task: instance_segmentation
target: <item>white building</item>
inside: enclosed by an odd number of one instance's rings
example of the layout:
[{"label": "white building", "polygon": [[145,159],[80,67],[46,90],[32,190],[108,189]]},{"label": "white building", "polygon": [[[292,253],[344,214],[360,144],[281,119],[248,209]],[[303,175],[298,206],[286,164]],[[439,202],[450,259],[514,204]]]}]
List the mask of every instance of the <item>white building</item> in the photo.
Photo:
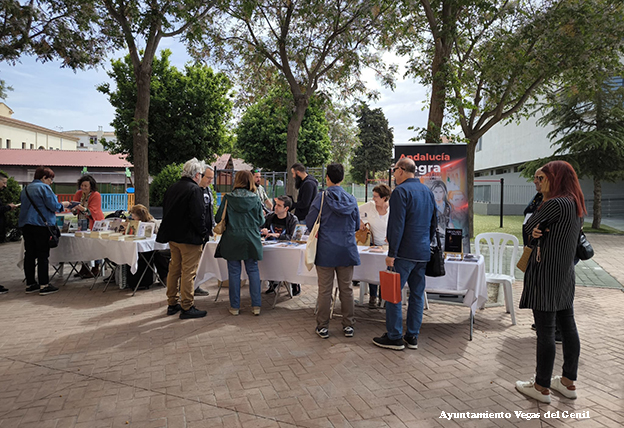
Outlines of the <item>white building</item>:
[{"label": "white building", "polygon": [[99,126],[97,131],[90,131],[76,130],[64,131],[63,133],[72,137],[78,138],[77,146],[77,150],[101,151],[105,150],[102,144],[102,139],[104,139],[108,142],[116,142],[116,136],[114,132],[110,131],[103,131],[102,126]]},{"label": "white building", "polygon": [[76,150],[78,139],[76,137],[26,122],[11,118],[14,112],[4,103],[0,102],[0,149],[50,150]]}]

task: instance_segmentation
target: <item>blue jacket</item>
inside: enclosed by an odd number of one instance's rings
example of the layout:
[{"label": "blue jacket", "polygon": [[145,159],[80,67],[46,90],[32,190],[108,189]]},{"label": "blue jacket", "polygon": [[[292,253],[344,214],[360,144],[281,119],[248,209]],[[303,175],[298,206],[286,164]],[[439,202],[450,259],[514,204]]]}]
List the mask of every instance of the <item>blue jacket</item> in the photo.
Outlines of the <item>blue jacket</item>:
[{"label": "blue jacket", "polygon": [[389,246],[388,256],[391,257],[416,261],[430,261],[430,244],[434,236],[437,220],[432,223],[435,207],[435,200],[431,190],[416,178],[412,178],[405,181],[395,188],[390,197],[389,206],[390,211],[387,230],[387,238]]},{"label": "blue jacket", "polygon": [[[325,267],[339,267],[360,265],[360,261],[355,238],[355,231],[359,229],[359,212],[356,199],[339,186],[332,186],[323,191],[325,195],[320,224],[315,265]],[[312,230],[318,215],[323,193],[319,193],[313,201],[305,220],[308,230]]]},{"label": "blue jacket", "polygon": [[[40,179],[36,179],[28,185],[28,193],[35,204],[50,226],[56,225],[56,213],[64,210],[63,205],[59,202],[57,197],[52,190],[50,186],[44,183]],[[21,193],[21,207],[19,217],[18,226],[22,227],[26,225],[46,226],[43,220],[31,203],[26,194],[26,187]]]}]

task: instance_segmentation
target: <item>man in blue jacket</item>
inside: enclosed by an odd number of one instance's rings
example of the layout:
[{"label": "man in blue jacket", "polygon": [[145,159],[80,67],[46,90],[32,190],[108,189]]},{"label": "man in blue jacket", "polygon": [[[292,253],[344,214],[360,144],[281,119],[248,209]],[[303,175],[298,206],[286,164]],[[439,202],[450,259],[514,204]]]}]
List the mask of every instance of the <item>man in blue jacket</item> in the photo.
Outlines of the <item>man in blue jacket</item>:
[{"label": "man in blue jacket", "polygon": [[415,177],[415,164],[410,158],[401,158],[394,167],[394,175],[397,185],[390,198],[390,211],[387,230],[387,239],[389,247],[386,265],[395,269],[400,275],[402,288],[407,281],[410,289],[407,316],[406,334],[403,338],[402,304],[386,302],[386,325],[387,331],[383,336],[374,338],[373,343],[379,347],[396,350],[403,350],[406,343],[409,349],[417,349],[417,339],[422,322],[425,287],[425,267],[430,258],[430,244],[435,232],[437,221],[432,221],[434,215],[435,203],[433,193]]},{"label": "man in blue jacket", "polygon": [[315,263],[318,279],[318,305],[316,334],[325,339],[329,337],[328,329],[330,316],[331,298],[335,272],[337,280],[341,305],[343,332],[346,337],[352,337],[354,333],[354,303],[352,281],[354,266],[361,264],[355,238],[355,232],[360,227],[359,211],[356,199],[345,191],[339,184],[344,180],[344,168],[339,162],[328,165],[326,178],[327,188],[322,194],[318,194],[314,200],[305,219],[308,230],[312,229],[320,212],[320,222]]}]

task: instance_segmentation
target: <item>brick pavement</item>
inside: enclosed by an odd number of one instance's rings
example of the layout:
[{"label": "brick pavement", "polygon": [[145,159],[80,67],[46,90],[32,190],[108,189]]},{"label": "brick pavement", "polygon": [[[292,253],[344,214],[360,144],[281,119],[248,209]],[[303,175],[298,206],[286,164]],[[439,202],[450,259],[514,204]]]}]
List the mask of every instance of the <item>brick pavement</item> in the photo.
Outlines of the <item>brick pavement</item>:
[{"label": "brick pavement", "polygon": [[[12,291],[0,297],[0,427],[222,427],[453,427],[522,426],[618,427],[624,425],[624,331],[621,327],[624,293],[616,288],[577,287],[576,315],[582,343],[577,401],[554,395],[550,407],[524,397],[514,391],[514,381],[531,377],[535,362],[535,335],[530,329],[531,315],[528,310],[517,310],[518,326],[513,326],[501,306],[477,312],[474,341],[468,341],[468,308],[434,304],[425,314],[418,350],[398,352],[379,349],[370,343],[373,336],[384,332],[383,313],[358,308],[355,338],[343,338],[337,319],[330,324],[330,340],[320,340],[314,333],[315,286],[303,285],[302,295],[292,300],[282,299],[274,311],[269,308],[273,296],[264,296],[262,316],[253,318],[247,289],[243,289],[243,311],[237,318],[227,314],[227,292],[215,303],[216,284],[208,284],[211,296],[197,298],[197,306],[209,310],[206,319],[184,321],[165,315],[165,297],[162,287],[139,292],[134,298],[125,290],[111,289],[102,294],[102,286],[89,292],[87,281],[71,281],[58,294],[43,296],[23,294],[22,274],[15,266],[19,244],[0,245],[1,282]],[[595,261],[620,282],[624,282],[624,237],[593,235],[588,238],[597,250]],[[441,412],[511,412],[510,419],[440,419]],[[589,412],[590,419],[545,419],[547,411]],[[513,411],[540,412],[541,420],[526,420],[516,417]],[[514,284],[516,306],[522,284]],[[559,346],[556,367],[561,365]]]}]

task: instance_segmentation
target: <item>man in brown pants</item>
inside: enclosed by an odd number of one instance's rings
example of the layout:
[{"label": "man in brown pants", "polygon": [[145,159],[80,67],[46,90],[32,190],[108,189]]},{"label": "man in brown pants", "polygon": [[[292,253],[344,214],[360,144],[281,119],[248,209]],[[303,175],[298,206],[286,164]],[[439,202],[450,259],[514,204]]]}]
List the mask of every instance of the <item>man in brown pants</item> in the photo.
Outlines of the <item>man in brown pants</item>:
[{"label": "man in brown pants", "polygon": [[194,158],[185,163],[182,173],[182,178],[167,189],[163,201],[163,219],[156,240],[161,243],[169,243],[171,254],[171,259],[167,281],[167,294],[168,304],[167,315],[174,315],[181,311],[180,319],[199,318],[206,316],[207,312],[203,310],[198,310],[194,305],[194,282],[202,251],[202,246],[206,231],[204,217],[205,210],[203,192],[199,185],[206,169],[205,164]]}]

